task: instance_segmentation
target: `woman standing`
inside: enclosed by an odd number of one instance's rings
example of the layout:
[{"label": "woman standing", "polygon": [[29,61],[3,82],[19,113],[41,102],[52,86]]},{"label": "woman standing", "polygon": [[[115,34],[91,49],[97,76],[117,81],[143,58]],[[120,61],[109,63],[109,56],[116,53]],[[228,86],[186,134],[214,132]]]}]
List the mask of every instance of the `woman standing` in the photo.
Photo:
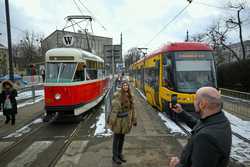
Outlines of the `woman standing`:
[{"label": "woman standing", "polygon": [[121,90],[115,93],[113,97],[112,104],[112,110],[109,116],[108,123],[109,126],[113,132],[114,133],[113,138],[113,161],[117,164],[121,164],[123,161],[125,164],[126,160],[123,157],[122,152],[124,141],[125,134],[129,133],[133,125],[136,126],[137,124],[136,118],[136,114],[134,110],[134,106],[133,99],[129,86],[127,82],[123,82],[121,88]]},{"label": "woman standing", "polygon": [[17,114],[17,103],[15,98],[17,95],[17,91],[15,90],[12,82],[7,80],[2,82],[2,91],[0,95],[0,109],[3,109],[3,115],[7,116],[6,117],[5,125],[6,124],[8,124],[11,118],[11,124],[14,125],[15,125],[15,114]]}]

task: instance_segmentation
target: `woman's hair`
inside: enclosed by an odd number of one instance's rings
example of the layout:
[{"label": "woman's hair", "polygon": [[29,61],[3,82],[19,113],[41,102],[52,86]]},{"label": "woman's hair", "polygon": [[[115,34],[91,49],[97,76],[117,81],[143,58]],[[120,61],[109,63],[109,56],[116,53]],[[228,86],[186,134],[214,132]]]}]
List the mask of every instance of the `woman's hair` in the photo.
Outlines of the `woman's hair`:
[{"label": "woman's hair", "polygon": [[[130,107],[132,107],[133,101],[133,97],[132,97],[129,85],[127,82],[123,82],[121,88],[121,103],[122,105],[126,103],[127,99],[130,103]],[[125,92],[123,88],[124,84],[127,84],[128,86],[128,90],[126,93],[126,90]]]},{"label": "woman's hair", "polygon": [[4,81],[2,84],[3,88],[5,88],[7,84],[8,85],[9,85],[11,89],[13,86],[10,82],[12,81]]}]

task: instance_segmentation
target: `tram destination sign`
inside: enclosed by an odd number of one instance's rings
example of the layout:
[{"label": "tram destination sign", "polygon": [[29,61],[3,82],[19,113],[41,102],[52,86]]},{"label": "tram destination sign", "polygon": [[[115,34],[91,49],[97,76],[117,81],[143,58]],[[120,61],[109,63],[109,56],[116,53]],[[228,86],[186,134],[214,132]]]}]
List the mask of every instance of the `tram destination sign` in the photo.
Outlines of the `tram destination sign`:
[{"label": "tram destination sign", "polygon": [[104,45],[104,58],[105,64],[112,64],[112,56],[114,56],[114,62],[115,64],[124,62],[122,60],[122,49],[121,45]]}]

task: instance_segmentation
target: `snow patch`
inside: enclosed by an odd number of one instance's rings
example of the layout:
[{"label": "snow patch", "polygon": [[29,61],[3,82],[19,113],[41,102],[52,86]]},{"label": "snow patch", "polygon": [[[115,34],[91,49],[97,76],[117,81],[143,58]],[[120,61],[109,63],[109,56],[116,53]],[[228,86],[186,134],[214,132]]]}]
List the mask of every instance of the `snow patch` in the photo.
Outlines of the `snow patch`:
[{"label": "snow patch", "polygon": [[224,110],[223,110],[225,114],[226,118],[227,117],[231,124],[232,131],[240,135],[245,138],[249,139],[250,141],[250,121],[245,121],[233,115],[228,112],[227,112]]},{"label": "snow patch", "polygon": [[37,118],[37,119],[28,124],[17,130],[15,132],[8,135],[2,138],[4,139],[13,138],[13,137],[16,138],[20,137],[25,134],[30,132],[31,130],[31,126],[35,124],[38,124],[43,122],[42,119],[43,118]]},{"label": "snow patch", "polygon": [[[112,131],[111,130],[107,128],[106,130],[105,127],[105,112],[103,112],[99,117],[97,122],[95,126],[96,126],[96,127],[95,131],[94,136],[99,136],[99,137],[103,136],[107,137],[105,136],[110,136],[112,135]],[[105,111],[105,107],[103,108],[102,106],[103,111]],[[93,127],[93,126],[94,125],[90,126]]]},{"label": "snow patch", "polygon": [[168,129],[169,129],[171,134],[176,134],[176,133],[186,136],[188,135],[184,132],[183,131],[181,128],[176,125],[173,121],[168,118],[162,113],[158,113],[158,114],[160,117],[164,122],[164,123]]},{"label": "snow patch", "polygon": [[233,135],[232,137],[232,141],[231,156],[233,159],[238,160],[240,163],[247,162],[245,161],[249,162],[250,160],[250,144],[247,143],[237,137]]},{"label": "snow patch", "polygon": [[137,87],[136,89],[139,93],[144,99],[145,100],[146,100],[146,96],[141,92],[141,89],[140,91]]},{"label": "snow patch", "polygon": [[[16,100],[18,100],[32,98],[32,91],[27,91],[25,92],[19,93],[17,97],[16,96]],[[44,90],[36,90],[35,92],[35,96],[44,96]]]},{"label": "snow patch", "polygon": [[19,103],[17,107],[19,108],[23,108],[22,107],[36,103],[43,100],[44,98],[45,97],[41,96],[34,99],[36,100],[34,102],[32,99],[20,104]]}]

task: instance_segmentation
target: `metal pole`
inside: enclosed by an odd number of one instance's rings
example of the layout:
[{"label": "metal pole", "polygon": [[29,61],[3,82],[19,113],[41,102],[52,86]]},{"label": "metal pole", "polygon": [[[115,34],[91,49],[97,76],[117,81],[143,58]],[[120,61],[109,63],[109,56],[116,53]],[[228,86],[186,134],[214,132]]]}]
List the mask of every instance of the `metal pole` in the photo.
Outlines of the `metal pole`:
[{"label": "metal pole", "polygon": [[10,21],[9,8],[9,4],[8,0],[5,0],[5,2],[6,15],[7,29],[8,41],[8,45],[9,61],[9,77],[11,81],[14,81],[14,73],[12,60],[13,60],[11,40],[11,32]]},{"label": "metal pole", "polygon": [[114,58],[114,54],[113,49],[114,51],[114,46],[112,45],[111,53],[112,59],[112,80],[114,81],[115,65]]},{"label": "metal pole", "polygon": [[34,103],[35,101],[35,86],[33,85],[31,86],[32,92],[32,97]]}]

